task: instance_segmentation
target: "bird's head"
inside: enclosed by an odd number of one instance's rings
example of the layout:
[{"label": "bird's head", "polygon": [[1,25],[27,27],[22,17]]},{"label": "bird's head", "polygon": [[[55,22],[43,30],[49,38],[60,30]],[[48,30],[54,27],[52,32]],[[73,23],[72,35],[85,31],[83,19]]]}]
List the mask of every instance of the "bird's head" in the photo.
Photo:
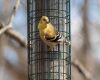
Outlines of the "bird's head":
[{"label": "bird's head", "polygon": [[49,22],[49,18],[46,16],[42,16],[40,21],[41,21],[42,24],[48,24]]}]

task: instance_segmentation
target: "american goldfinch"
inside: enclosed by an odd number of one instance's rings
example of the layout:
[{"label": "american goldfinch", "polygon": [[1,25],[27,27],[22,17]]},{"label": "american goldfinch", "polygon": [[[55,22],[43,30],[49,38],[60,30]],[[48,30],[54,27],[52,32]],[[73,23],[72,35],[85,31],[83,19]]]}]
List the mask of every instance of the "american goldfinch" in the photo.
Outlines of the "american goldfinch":
[{"label": "american goldfinch", "polygon": [[70,44],[70,43],[61,33],[57,31],[53,25],[49,22],[49,18],[46,16],[42,16],[39,22],[38,26],[40,37],[42,40],[47,46],[50,50],[53,48],[54,48],[54,46],[62,42],[63,43]]}]

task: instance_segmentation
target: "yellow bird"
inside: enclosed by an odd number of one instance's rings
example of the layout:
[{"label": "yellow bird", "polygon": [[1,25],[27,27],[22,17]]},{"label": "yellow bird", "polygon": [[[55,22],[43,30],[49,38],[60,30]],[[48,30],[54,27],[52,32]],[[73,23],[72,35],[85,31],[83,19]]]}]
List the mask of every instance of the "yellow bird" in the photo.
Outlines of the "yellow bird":
[{"label": "yellow bird", "polygon": [[50,50],[53,48],[55,48],[53,47],[62,42],[63,43],[70,44],[70,43],[61,33],[57,31],[53,25],[49,22],[49,18],[46,16],[42,16],[39,22],[38,26],[40,37],[42,40],[47,46]]}]

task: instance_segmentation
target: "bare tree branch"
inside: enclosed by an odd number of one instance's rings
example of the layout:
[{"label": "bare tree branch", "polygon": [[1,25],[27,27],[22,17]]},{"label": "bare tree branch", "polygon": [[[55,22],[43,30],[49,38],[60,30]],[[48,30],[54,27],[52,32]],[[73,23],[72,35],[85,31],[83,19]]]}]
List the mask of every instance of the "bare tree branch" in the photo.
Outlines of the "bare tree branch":
[{"label": "bare tree branch", "polygon": [[83,75],[84,78],[88,80],[95,80],[92,76],[92,74],[81,64],[78,60],[74,60],[76,61],[71,62],[72,66],[74,66],[76,69],[77,67],[77,69],[81,75]]},{"label": "bare tree branch", "polygon": [[24,47],[27,47],[27,42],[26,41],[22,39],[22,37],[18,32],[13,30],[14,29],[8,29],[12,27],[7,26],[9,27],[3,27],[3,25],[1,25],[0,28],[1,28],[0,32],[2,35],[5,31],[5,34],[12,38],[18,42],[19,42],[20,45]]},{"label": "bare tree branch", "polygon": [[82,48],[83,52],[83,54],[87,54],[88,47],[89,49],[90,47],[89,37],[88,24],[89,20],[88,19],[88,12],[89,8],[88,10],[89,6],[89,1],[88,0],[84,0],[84,4],[82,8],[83,10],[82,9],[83,13],[83,17],[82,15],[83,21],[83,26],[82,30],[83,40],[84,41],[83,44]]},{"label": "bare tree branch", "polygon": [[2,24],[0,24],[0,35],[4,33],[7,29],[12,28],[12,27],[13,26],[9,25],[5,27],[4,28]]},{"label": "bare tree branch", "polygon": [[20,43],[21,46],[26,47],[27,47],[27,42],[24,40],[23,40],[21,35],[17,32],[12,29],[10,29],[6,31],[5,34],[9,36],[15,40]]}]

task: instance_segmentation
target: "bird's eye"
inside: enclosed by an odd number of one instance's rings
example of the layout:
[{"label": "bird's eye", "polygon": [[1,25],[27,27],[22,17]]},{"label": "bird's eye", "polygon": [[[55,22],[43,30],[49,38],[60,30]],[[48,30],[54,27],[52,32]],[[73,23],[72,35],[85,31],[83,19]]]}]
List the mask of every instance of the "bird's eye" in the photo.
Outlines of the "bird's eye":
[{"label": "bird's eye", "polygon": [[46,21],[46,19],[43,19],[43,21]]}]

